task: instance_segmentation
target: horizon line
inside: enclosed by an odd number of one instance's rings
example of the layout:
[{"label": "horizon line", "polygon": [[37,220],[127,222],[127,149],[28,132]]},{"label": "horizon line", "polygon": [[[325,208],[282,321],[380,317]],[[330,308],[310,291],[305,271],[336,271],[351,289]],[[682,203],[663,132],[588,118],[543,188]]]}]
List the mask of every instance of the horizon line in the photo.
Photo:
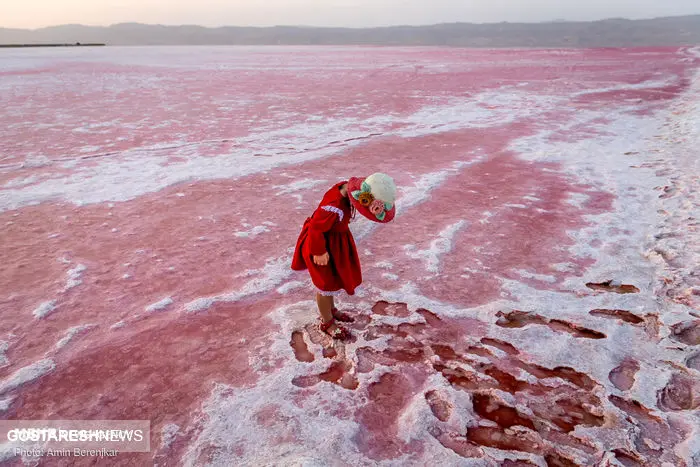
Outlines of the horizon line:
[{"label": "horizon line", "polygon": [[252,26],[238,25],[206,26],[198,24],[175,24],[147,23],[135,21],[126,21],[104,25],[95,25],[80,23],[65,23],[33,28],[9,27],[0,25],[0,29],[31,31],[38,31],[46,29],[65,27],[110,28],[126,25],[134,25],[158,27],[196,27],[206,29],[242,28],[262,29],[285,28],[324,29],[345,29],[356,30],[402,28],[417,28],[447,25],[485,25],[518,24],[539,25],[557,23],[593,23],[611,21],[622,21],[637,22],[700,16],[700,12],[695,14],[661,16],[632,19],[624,17],[610,17],[593,20],[579,20],[557,19],[537,21],[527,21],[513,22],[509,21],[491,22],[471,22],[461,21],[419,24],[398,24],[379,26],[324,26],[280,24],[269,26]]}]

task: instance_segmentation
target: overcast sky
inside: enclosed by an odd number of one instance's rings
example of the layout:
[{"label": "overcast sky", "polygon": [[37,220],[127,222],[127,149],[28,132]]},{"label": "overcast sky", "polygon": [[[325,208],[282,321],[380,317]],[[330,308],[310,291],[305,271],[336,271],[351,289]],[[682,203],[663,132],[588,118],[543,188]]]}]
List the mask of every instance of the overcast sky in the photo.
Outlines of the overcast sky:
[{"label": "overcast sky", "polygon": [[644,18],[700,13],[700,0],[0,0],[0,27],[36,28],[51,25],[74,23],[93,25],[107,25],[123,22],[135,22],[165,24],[198,24],[207,26],[237,25],[242,26],[299,25],[360,27],[405,24],[415,25],[445,22],[533,22],[559,19],[576,20],[591,20],[614,17]]}]

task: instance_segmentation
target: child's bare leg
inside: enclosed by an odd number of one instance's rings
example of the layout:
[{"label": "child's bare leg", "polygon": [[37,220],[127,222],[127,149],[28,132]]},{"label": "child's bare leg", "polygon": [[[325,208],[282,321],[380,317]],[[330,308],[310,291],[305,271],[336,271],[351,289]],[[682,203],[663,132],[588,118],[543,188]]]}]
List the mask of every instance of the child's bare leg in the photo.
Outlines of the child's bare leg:
[{"label": "child's bare leg", "polygon": [[328,322],[333,318],[332,314],[333,302],[333,296],[324,296],[317,292],[316,297],[317,305],[321,316],[324,322]]},{"label": "child's bare leg", "polygon": [[[334,296],[324,296],[317,292],[316,297],[317,305],[323,322],[326,323],[334,319],[332,312],[334,305]],[[336,324],[330,325],[329,331],[333,332],[336,328]]]},{"label": "child's bare leg", "polygon": [[345,322],[352,322],[355,320],[351,316],[344,312],[337,310],[335,304],[334,299],[331,295],[330,299],[331,303],[331,312],[334,319],[338,321]]}]

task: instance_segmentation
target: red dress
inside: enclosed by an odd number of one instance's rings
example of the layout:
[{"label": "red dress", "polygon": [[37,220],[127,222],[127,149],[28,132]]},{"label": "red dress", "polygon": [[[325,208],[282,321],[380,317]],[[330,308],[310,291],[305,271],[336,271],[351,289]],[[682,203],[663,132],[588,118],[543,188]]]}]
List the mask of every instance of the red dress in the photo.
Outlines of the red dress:
[{"label": "red dress", "polygon": [[[308,269],[313,283],[323,295],[333,295],[341,290],[345,290],[349,295],[353,295],[356,287],[362,283],[361,267],[354,239],[349,229],[349,224],[351,213],[351,206],[348,198],[344,197],[340,191],[340,187],[347,182],[336,183],[326,194],[311,217],[306,219],[298,239],[292,262],[292,269],[298,271]],[[319,266],[313,262],[312,256],[320,256],[328,251],[330,258],[329,263],[325,266]]]}]

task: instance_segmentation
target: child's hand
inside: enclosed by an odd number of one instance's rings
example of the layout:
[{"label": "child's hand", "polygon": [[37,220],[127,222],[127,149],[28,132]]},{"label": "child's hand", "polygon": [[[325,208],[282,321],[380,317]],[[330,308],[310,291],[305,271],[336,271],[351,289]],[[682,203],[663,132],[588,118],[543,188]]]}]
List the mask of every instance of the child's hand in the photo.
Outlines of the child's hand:
[{"label": "child's hand", "polygon": [[329,260],[329,255],[327,251],[325,254],[318,256],[313,256],[313,259],[314,263],[320,266],[325,266],[328,264]]}]

